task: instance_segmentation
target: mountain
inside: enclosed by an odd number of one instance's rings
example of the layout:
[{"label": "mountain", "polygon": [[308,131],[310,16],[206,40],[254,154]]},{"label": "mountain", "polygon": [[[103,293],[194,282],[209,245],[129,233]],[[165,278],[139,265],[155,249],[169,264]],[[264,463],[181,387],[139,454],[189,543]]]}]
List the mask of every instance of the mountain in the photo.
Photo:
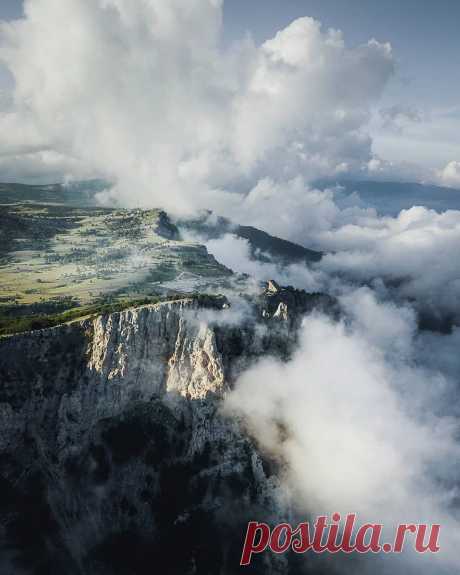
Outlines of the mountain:
[{"label": "mountain", "polygon": [[92,189],[83,183],[71,193],[69,187],[55,186],[42,187],[7,184],[0,184],[0,335],[52,326],[105,311],[117,311],[136,304],[154,303],[162,299],[177,297],[193,293],[221,293],[229,290],[244,291],[246,280],[219,263],[198,240],[186,241],[180,236],[184,225],[195,231],[223,234],[230,231],[248,240],[255,258],[268,258],[281,263],[296,261],[315,262],[322,255],[250,227],[236,226],[221,218],[218,226],[204,228],[198,221],[180,222],[180,229],[162,209],[132,210],[86,205],[88,197],[103,184],[95,182]]},{"label": "mountain", "polygon": [[8,186],[7,192],[0,188],[0,334],[29,329],[32,325],[44,326],[93,313],[104,306],[113,305],[125,307],[137,302],[157,301],[161,297],[182,293],[210,291],[215,292],[227,286],[233,274],[208,253],[205,247],[195,242],[181,242],[177,228],[162,210],[127,210],[89,206],[77,206],[75,200],[69,204],[60,194],[62,190],[40,190],[38,194],[39,201],[31,201],[37,190],[24,186]]},{"label": "mountain", "polygon": [[[140,575],[158,572],[181,575],[188,573],[238,573],[243,537],[248,520],[283,521],[296,517],[283,505],[278,478],[282,464],[261,453],[237,420],[221,412],[222,401],[237,376],[262,355],[288,359],[295,346],[297,328],[304,314],[318,309],[336,314],[336,303],[329,297],[278,286],[271,281],[259,295],[246,298],[250,308],[243,323],[237,326],[226,322],[231,311],[226,298],[196,297],[147,305],[51,328],[0,339],[0,572],[34,574],[57,572],[69,575]],[[297,557],[268,554],[255,558],[250,573],[287,573],[296,567]]]},{"label": "mountain", "polygon": [[188,220],[179,220],[178,224],[179,228],[196,234],[205,241],[212,239],[218,239],[230,234],[248,241],[252,257],[261,261],[270,261],[285,265],[296,263],[304,263],[309,264],[320,261],[323,254],[286,240],[271,235],[254,227],[238,225],[225,218],[216,216],[209,211],[197,218]]},{"label": "mountain", "polygon": [[356,192],[364,207],[373,207],[382,215],[396,216],[402,209],[409,209],[414,206],[421,206],[438,211],[453,210],[460,210],[460,190],[432,185],[410,182],[376,181],[324,180],[315,183],[320,188],[338,185],[343,188],[343,193],[337,197],[339,202],[341,196],[348,196]]},{"label": "mountain", "polygon": [[[67,197],[67,188],[0,185],[0,574],[38,575],[55,572],[71,575],[144,575],[157,571],[170,574],[230,574],[239,572],[242,539],[249,520],[297,521],[280,496],[282,463],[261,452],[240,421],[222,411],[223,401],[240,374],[265,355],[287,361],[296,348],[298,330],[305,315],[319,310],[336,318],[340,312],[337,302],[326,294],[313,294],[268,282],[255,294],[253,281],[222,266],[199,241],[184,241],[184,230],[217,235],[233,232],[248,241],[254,256],[282,262],[319,260],[321,255],[253,228],[237,226],[222,218],[212,229],[197,222],[175,222],[162,210],[127,210],[91,205],[91,192]],[[294,570],[299,558],[268,554],[255,558],[251,573],[284,573]]]},{"label": "mountain", "polygon": [[109,187],[108,183],[101,180],[91,180],[87,181],[75,182],[67,184],[31,185],[16,183],[0,183],[0,193],[1,203],[14,203],[21,202],[44,203],[64,203],[68,205],[81,206],[81,207],[98,205],[96,195]]}]

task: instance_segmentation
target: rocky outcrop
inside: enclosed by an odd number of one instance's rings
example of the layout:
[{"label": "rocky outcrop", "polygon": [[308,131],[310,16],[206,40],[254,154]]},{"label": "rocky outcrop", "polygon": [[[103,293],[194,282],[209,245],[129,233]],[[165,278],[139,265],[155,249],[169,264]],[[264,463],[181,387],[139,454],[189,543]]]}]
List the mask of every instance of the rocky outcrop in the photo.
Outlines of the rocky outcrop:
[{"label": "rocky outcrop", "polygon": [[167,239],[176,241],[180,239],[180,234],[177,226],[172,223],[169,217],[166,212],[160,210],[158,217],[157,225],[154,230],[156,234],[161,236]]},{"label": "rocky outcrop", "polygon": [[[294,315],[314,306],[299,293],[271,283],[256,302],[253,315],[237,328],[211,321],[204,311],[228,308],[225,298],[193,298],[146,306],[46,330],[6,338],[0,341],[0,573],[128,574],[151,573],[157,569],[167,573],[236,573],[246,521],[286,518],[278,499],[278,482],[255,447],[234,422],[221,415],[219,404],[238,372],[263,353],[285,356],[294,340]],[[286,569],[285,558],[262,555],[254,564],[253,573],[283,573]]]},{"label": "rocky outcrop", "polygon": [[304,315],[314,310],[320,311],[333,316],[338,316],[339,312],[338,306],[335,299],[327,295],[320,293],[308,293],[303,290],[299,290],[292,287],[281,287],[273,279],[267,282],[264,290],[257,300],[257,308],[261,317],[265,319],[277,319],[287,323],[291,331],[295,330],[299,325]]},{"label": "rocky outcrop", "polygon": [[218,216],[210,211],[206,211],[194,219],[185,219],[178,222],[180,228],[197,234],[207,239],[217,239],[229,234],[247,240],[252,258],[264,262],[275,262],[283,266],[298,263],[309,265],[322,260],[323,253],[309,249],[300,245],[272,235],[251,226],[244,226],[238,225],[225,218]]}]

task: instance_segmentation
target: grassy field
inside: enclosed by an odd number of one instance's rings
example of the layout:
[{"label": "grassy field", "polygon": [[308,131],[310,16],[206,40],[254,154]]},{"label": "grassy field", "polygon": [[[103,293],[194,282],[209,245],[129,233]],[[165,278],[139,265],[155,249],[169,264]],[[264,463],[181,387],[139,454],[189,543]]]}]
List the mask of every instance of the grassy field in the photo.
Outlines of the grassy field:
[{"label": "grassy field", "polygon": [[159,296],[140,299],[131,299],[108,303],[96,303],[91,305],[74,307],[58,313],[36,313],[32,315],[15,316],[15,315],[10,316],[6,314],[0,315],[0,337],[49,328],[68,323],[97,317],[102,315],[115,313],[123,311],[127,309],[136,308],[148,305],[153,305],[162,302],[176,301],[184,298],[197,300],[210,307],[222,305],[225,300],[224,296],[217,294],[210,294],[194,293],[185,295],[178,293],[165,296]]},{"label": "grassy field", "polygon": [[136,307],[144,305],[157,303],[162,299],[158,297],[156,298],[147,298],[140,300],[130,300],[107,304],[96,304],[72,308],[60,313],[36,313],[31,315],[17,316],[0,315],[0,336],[10,335],[16,333],[20,333],[52,327],[74,321],[109,313],[119,312],[131,307]]},{"label": "grassy field", "polygon": [[64,203],[67,197],[59,187],[34,187],[0,184],[0,335],[59,323],[108,309],[117,309],[133,302],[151,301],[177,293],[213,292],[224,286],[232,275],[231,271],[217,262],[202,245],[181,240],[178,230],[161,210],[128,210],[75,205],[75,197],[71,203]]}]

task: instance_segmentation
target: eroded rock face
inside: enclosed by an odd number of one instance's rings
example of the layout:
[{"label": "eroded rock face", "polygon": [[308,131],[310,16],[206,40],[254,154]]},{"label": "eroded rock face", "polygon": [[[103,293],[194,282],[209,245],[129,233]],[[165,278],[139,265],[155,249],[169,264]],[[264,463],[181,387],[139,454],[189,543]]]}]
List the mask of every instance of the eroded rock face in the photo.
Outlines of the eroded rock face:
[{"label": "eroded rock face", "polygon": [[315,310],[323,312],[333,316],[337,316],[339,312],[338,306],[333,297],[320,293],[311,294],[291,287],[281,287],[273,279],[267,282],[264,290],[257,300],[257,308],[261,317],[268,319],[277,319],[287,323],[289,328],[292,332],[297,329],[304,315]]},{"label": "eroded rock face", "polygon": [[[280,503],[277,477],[271,474],[251,440],[242,433],[237,423],[222,416],[218,406],[240,368],[263,353],[286,354],[291,340],[292,303],[269,301],[267,314],[262,314],[263,300],[280,296],[274,292],[259,299],[253,318],[237,328],[213,324],[200,318],[203,308],[219,309],[227,305],[223,299],[188,299],[148,306],[60,327],[0,340],[0,573],[129,574],[151,573],[158,569],[166,573],[236,573],[245,529],[248,520],[287,520]],[[266,555],[255,561],[252,573],[285,573],[285,559]],[[259,315],[274,323],[258,324]]]}]

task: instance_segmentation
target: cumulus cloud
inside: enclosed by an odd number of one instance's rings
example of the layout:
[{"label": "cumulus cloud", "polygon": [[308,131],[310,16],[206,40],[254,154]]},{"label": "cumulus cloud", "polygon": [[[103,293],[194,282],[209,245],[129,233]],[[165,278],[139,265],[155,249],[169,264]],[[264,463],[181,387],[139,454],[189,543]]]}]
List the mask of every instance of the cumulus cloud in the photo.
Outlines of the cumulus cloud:
[{"label": "cumulus cloud", "polygon": [[460,532],[454,509],[459,449],[456,439],[459,423],[450,417],[438,415],[438,407],[450,398],[446,375],[416,366],[417,352],[415,321],[410,309],[379,303],[369,290],[362,289],[347,296],[342,302],[347,312],[347,322],[336,324],[322,316],[312,316],[304,320],[299,351],[288,364],[265,359],[242,375],[227,399],[226,412],[241,416],[243,423],[265,452],[283,461],[284,485],[299,507],[310,513],[358,512],[362,520],[384,522],[390,529],[400,522],[440,522],[443,526],[442,553],[434,565],[427,565],[418,557],[411,573],[427,572],[452,573],[459,566],[455,542]]},{"label": "cumulus cloud", "polygon": [[[286,182],[275,181],[268,178],[260,181],[244,198],[229,196],[222,199],[221,207],[225,206],[225,213],[236,221],[253,225],[278,236],[324,252],[325,256],[316,268],[331,278],[336,275],[353,283],[382,284],[398,298],[416,301],[419,309],[436,316],[453,315],[459,320],[460,300],[460,267],[457,256],[460,245],[460,212],[452,210],[439,213],[421,206],[402,211],[395,217],[379,217],[374,209],[362,206],[357,194],[344,195],[339,188],[313,189],[302,178],[298,177]],[[237,271],[246,271],[247,267],[239,267]],[[219,257],[226,257],[220,249]],[[311,285],[306,281],[305,288]]]},{"label": "cumulus cloud", "polygon": [[323,270],[344,275],[360,282],[370,282],[376,278],[383,278],[389,285],[394,284],[397,295],[409,299],[415,299],[421,307],[435,314],[452,313],[458,317],[460,306],[459,294],[460,278],[460,269],[455,255],[458,251],[460,244],[460,211],[449,211],[440,213],[420,207],[414,207],[408,210],[404,210],[395,218],[372,218],[359,217],[347,224],[320,234],[319,240],[323,247],[336,251],[325,256],[321,265]]},{"label": "cumulus cloud", "polygon": [[[25,0],[25,19],[1,24],[0,41],[2,56],[15,78],[14,115],[28,131],[19,139],[28,155],[31,146],[73,157],[76,172],[80,163],[115,181],[119,198],[127,204],[160,205],[174,211],[210,206],[214,189],[245,190],[255,186],[261,177],[291,178],[300,174],[309,179],[316,176],[358,172],[372,158],[371,141],[365,130],[371,110],[393,72],[394,64],[390,46],[373,41],[351,49],[346,47],[340,31],[325,30],[312,18],[301,18],[258,47],[250,38],[224,52],[220,46],[222,2],[218,0],[167,1],[85,0]],[[21,175],[19,159],[9,163],[5,153],[2,166]]]},{"label": "cumulus cloud", "polygon": [[460,188],[460,162],[456,161],[450,161],[439,174],[439,178],[442,184],[449,186]]}]

